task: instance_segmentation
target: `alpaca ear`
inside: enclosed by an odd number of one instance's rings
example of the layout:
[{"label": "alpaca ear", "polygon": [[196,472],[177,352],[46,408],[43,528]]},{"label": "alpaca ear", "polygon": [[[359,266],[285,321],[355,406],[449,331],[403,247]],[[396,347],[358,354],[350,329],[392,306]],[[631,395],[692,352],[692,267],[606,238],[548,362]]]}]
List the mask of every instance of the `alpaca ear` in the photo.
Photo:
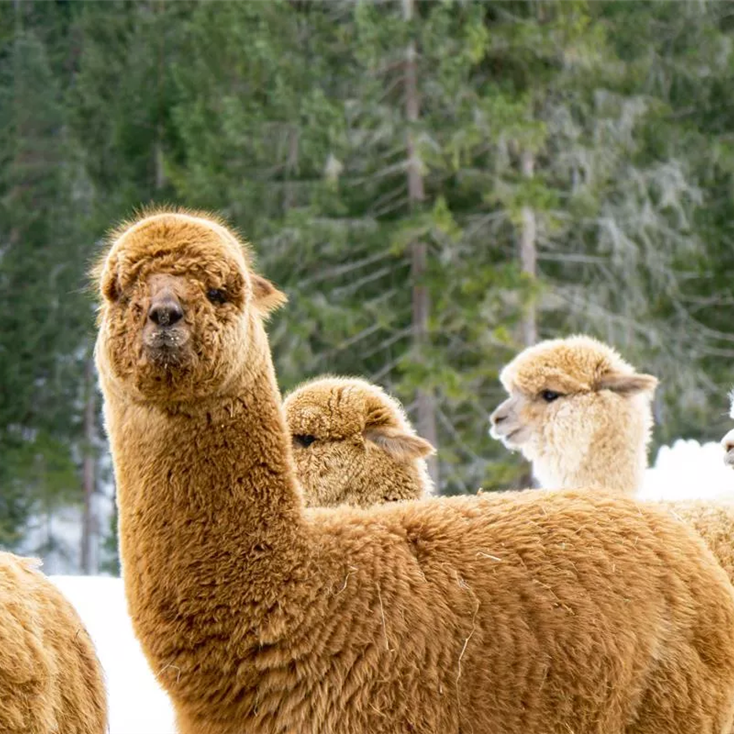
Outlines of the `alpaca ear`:
[{"label": "alpaca ear", "polygon": [[600,378],[598,385],[598,389],[607,389],[623,396],[629,396],[644,392],[648,392],[653,393],[658,384],[658,379],[651,375],[638,373],[628,374],[611,373]]},{"label": "alpaca ear", "polygon": [[396,428],[385,426],[367,428],[364,432],[364,437],[381,448],[397,460],[406,461],[435,454],[435,449],[429,442],[422,438],[405,432]]},{"label": "alpaca ear", "polygon": [[257,274],[251,274],[251,283],[253,291],[253,302],[256,307],[262,314],[266,315],[283,305],[287,302],[287,296],[279,290],[267,279]]}]

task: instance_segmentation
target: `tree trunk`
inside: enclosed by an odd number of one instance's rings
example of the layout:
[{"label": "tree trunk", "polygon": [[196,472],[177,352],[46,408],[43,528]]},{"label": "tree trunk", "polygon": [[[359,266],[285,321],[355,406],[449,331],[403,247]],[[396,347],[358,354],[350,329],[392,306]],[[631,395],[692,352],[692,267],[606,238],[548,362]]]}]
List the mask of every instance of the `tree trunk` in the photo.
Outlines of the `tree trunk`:
[{"label": "tree trunk", "polygon": [[[521,211],[521,227],[519,248],[522,273],[528,274],[534,281],[537,276],[537,231],[536,216],[533,208],[525,204]],[[525,347],[535,344],[538,338],[537,329],[537,318],[536,305],[533,299],[528,305],[522,323],[522,341]],[[521,172],[524,179],[532,179],[534,175],[535,156],[532,152],[525,150],[521,154]]]},{"label": "tree trunk", "polygon": [[96,560],[93,545],[96,528],[96,520],[93,508],[96,478],[95,456],[94,452],[96,428],[95,424],[96,412],[94,369],[93,358],[90,353],[86,361],[85,370],[84,446],[83,465],[83,491],[84,497],[81,544],[81,569],[84,574],[91,574],[96,572]]},{"label": "tree trunk", "polygon": [[[419,120],[420,110],[417,82],[416,43],[411,39],[406,50],[405,77],[405,92],[406,114],[408,125],[406,144],[408,160],[408,191],[410,206],[413,210],[422,203],[425,197],[423,176],[421,170],[421,163],[415,143],[412,125]],[[415,353],[420,357],[428,342],[428,322],[430,310],[429,293],[424,281],[427,268],[427,244],[422,241],[414,241],[411,246],[412,312],[412,334]],[[420,435],[438,448],[435,400],[432,390],[425,388],[418,388],[416,393],[417,415],[417,428]],[[439,484],[438,463],[436,457],[431,457],[428,462],[430,476],[438,490]],[[415,0],[403,0],[403,12],[406,22],[412,21]]]},{"label": "tree trunk", "polygon": [[[156,136],[153,153],[154,161],[155,191],[159,193],[167,184],[167,179],[165,174],[163,140],[164,136],[163,121],[163,112],[165,105],[162,86],[165,69],[165,50],[164,46],[165,40],[163,33],[159,36],[157,62],[157,107]],[[161,0],[155,6],[157,15],[164,16],[166,12],[165,0]]]}]

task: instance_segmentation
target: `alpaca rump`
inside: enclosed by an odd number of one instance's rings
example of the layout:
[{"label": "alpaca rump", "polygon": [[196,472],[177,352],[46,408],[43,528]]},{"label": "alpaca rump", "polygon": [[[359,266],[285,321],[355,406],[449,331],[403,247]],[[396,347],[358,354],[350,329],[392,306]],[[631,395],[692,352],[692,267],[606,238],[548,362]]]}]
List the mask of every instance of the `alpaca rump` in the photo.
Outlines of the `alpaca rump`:
[{"label": "alpaca rump", "polygon": [[154,672],[172,697],[181,734],[367,734],[484,732],[494,734],[661,734],[722,734],[731,725],[734,679],[734,600],[728,580],[696,535],[669,515],[629,499],[576,491],[493,498],[485,496],[393,503],[366,509],[343,507],[306,511],[293,471],[292,451],[262,320],[281,299],[272,285],[253,271],[250,259],[230,229],[206,215],[158,211],[117,231],[97,272],[102,296],[96,353],[118,486],[122,564],[132,622]]},{"label": "alpaca rump", "polygon": [[416,435],[400,404],[379,387],[359,378],[323,377],[303,384],[285,398],[283,405],[287,424],[293,440],[293,454],[297,477],[303,489],[306,506],[335,506],[343,503],[366,507],[380,503],[428,496],[432,487],[425,459],[435,451],[431,444]]},{"label": "alpaca rump", "polygon": [[701,537],[730,579],[734,584],[734,504],[721,502],[691,501],[661,502],[661,507],[666,510],[673,516],[691,526]]},{"label": "alpaca rump", "polygon": [[0,733],[10,734],[102,734],[107,731],[107,707],[102,671],[91,641],[76,612],[57,589],[37,570],[38,562],[0,552],[0,608],[2,615],[0,626]]}]

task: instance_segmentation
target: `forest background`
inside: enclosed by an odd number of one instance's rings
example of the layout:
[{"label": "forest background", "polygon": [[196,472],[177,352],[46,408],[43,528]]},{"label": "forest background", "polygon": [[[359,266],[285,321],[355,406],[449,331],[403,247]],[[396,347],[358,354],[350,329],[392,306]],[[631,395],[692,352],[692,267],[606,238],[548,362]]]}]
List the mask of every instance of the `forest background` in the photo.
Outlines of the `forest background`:
[{"label": "forest background", "polygon": [[55,558],[59,569],[116,570],[113,486],[92,362],[94,307],[85,276],[108,228],[144,205],[166,203],[219,211],[253,243],[260,269],[289,295],[289,305],[272,319],[269,330],[282,389],[323,372],[362,375],[385,386],[405,403],[420,432],[440,449],[433,471],[446,495],[527,484],[527,466],[487,436],[488,414],[503,397],[497,372],[521,347],[540,339],[584,331],[616,345],[633,364],[658,376],[656,446],[680,436],[715,440],[728,430],[727,401],[734,341],[734,113],[734,2],[521,2],[326,0],[100,2],[16,0],[0,7],[0,547]]}]

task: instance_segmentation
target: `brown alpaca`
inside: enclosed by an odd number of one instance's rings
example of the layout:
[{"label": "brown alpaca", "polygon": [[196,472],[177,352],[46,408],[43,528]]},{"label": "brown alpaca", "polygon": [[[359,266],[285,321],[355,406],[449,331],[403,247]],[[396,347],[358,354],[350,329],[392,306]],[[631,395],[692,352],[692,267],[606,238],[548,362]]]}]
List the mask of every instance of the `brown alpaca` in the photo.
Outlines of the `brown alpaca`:
[{"label": "brown alpaca", "polygon": [[[491,416],[492,434],[510,448],[518,448],[533,465],[533,472],[546,488],[595,486],[614,492],[634,494],[641,488],[653,420],[651,401],[657,382],[653,376],[638,373],[609,346],[589,337],[577,336],[543,342],[522,352],[502,370],[501,379],[510,396]],[[704,501],[660,502],[670,513],[695,528],[720,562],[730,579],[734,582],[734,506]]]},{"label": "brown alpaca", "polygon": [[102,299],[96,352],[117,479],[124,581],[134,627],[154,671],[171,696],[182,734],[460,734],[566,734],[573,731],[588,734],[722,734],[734,717],[734,596],[727,579],[696,535],[668,515],[630,500],[585,492],[532,493],[510,498],[472,497],[424,499],[364,509],[345,507],[305,511],[293,469],[291,449],[262,316],[282,300],[273,286],[254,272],[246,251],[226,226],[203,214],[156,212],[116,232],[98,274]]},{"label": "brown alpaca", "polygon": [[107,704],[102,670],[91,641],[76,611],[57,589],[38,569],[39,562],[0,552],[0,608],[2,612],[0,623],[0,733],[7,734],[102,734],[107,731]]},{"label": "brown alpaca", "polygon": [[385,502],[428,496],[432,487],[424,457],[435,452],[431,444],[416,435],[400,404],[377,386],[356,378],[325,377],[305,383],[286,397],[283,404],[287,424],[293,439],[293,455],[298,479],[303,489],[307,506],[335,506],[343,503],[364,507]]}]

